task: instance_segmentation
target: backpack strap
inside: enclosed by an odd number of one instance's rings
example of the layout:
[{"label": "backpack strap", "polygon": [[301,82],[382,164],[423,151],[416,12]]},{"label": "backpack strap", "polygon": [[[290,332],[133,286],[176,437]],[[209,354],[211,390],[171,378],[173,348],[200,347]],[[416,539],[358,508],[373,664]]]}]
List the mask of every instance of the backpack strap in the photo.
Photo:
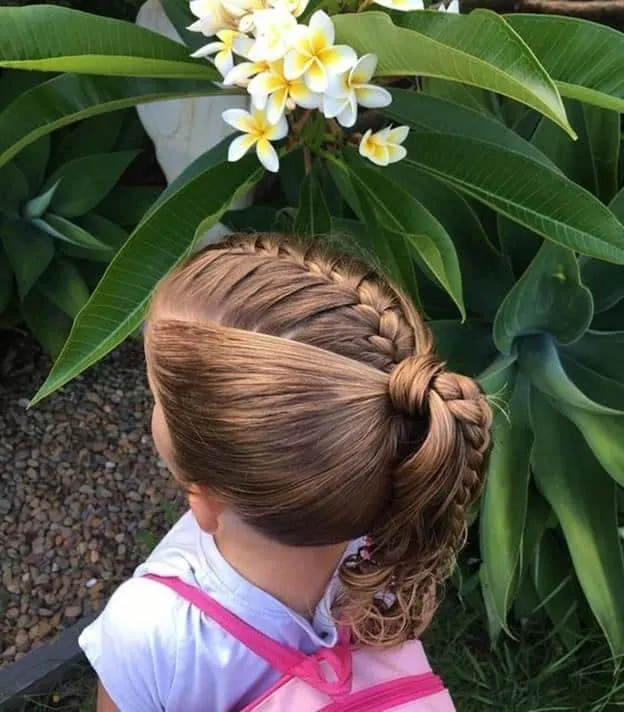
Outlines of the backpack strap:
[{"label": "backpack strap", "polygon": [[[143,577],[158,582],[168,587],[196,607],[251,651],[263,659],[272,667],[285,675],[301,679],[320,691],[332,695],[341,695],[350,691],[352,678],[352,662],[350,646],[346,644],[339,644],[331,649],[323,649],[312,655],[306,655],[288,646],[283,645],[250,625],[195,586],[186,583],[176,577],[165,577],[148,574]],[[321,666],[321,662],[326,662],[332,670],[335,680],[328,680],[326,673]]]}]

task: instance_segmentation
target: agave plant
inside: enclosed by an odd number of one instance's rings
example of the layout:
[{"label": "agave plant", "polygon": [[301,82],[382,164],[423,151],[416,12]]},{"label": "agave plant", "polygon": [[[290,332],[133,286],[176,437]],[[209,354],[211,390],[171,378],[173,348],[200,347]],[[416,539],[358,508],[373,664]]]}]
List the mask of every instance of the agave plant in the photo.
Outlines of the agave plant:
[{"label": "agave plant", "polygon": [[[498,409],[488,484],[478,514],[479,547],[477,576],[494,635],[506,628],[511,609],[524,616],[539,608],[550,615],[565,643],[574,645],[589,615],[601,626],[616,657],[624,654],[624,567],[620,536],[624,471],[624,370],[618,365],[617,348],[624,339],[624,195],[622,191],[620,115],[624,108],[624,36],[613,30],[580,20],[530,15],[503,17],[479,10],[467,16],[419,10],[404,13],[371,11],[366,1],[346,0],[342,4],[322,3],[331,16],[336,42],[353,49],[353,56],[377,55],[376,69],[366,80],[384,84],[392,103],[360,114],[353,128],[326,119],[334,109],[309,114],[294,105],[288,117],[289,137],[239,114],[225,117],[249,135],[228,151],[229,138],[195,161],[148,210],[111,265],[76,320],[71,335],[34,402],[52,393],[117,345],[140,324],[155,284],[191,250],[200,235],[222,218],[235,229],[274,229],[324,236],[375,261],[399,283],[429,318],[443,356],[456,368],[478,377]],[[125,23],[45,6],[24,9],[0,8],[0,66],[62,72],[0,111],[0,166],[53,127],[145,101],[247,90],[220,87],[216,67],[189,53],[201,49],[197,35],[184,29],[195,20],[185,0],[163,0],[163,5],[187,47]],[[236,198],[260,182],[262,201],[245,210],[227,213]],[[268,175],[253,155],[240,156],[253,140],[273,174]],[[393,135],[384,128],[391,122],[410,128]],[[259,141],[275,141],[275,155]],[[300,17],[318,10],[313,1]],[[39,113],[24,111],[36,103]]]},{"label": "agave plant", "polygon": [[[88,300],[109,262],[128,237],[128,230],[138,221],[136,204],[130,216],[123,206],[123,191],[116,187],[121,175],[138,155],[144,134],[136,118],[123,112],[88,119],[73,130],[40,137],[0,168],[0,327],[9,328],[24,322],[33,334],[52,356],[58,355],[68,335],[73,320]],[[42,77],[5,70],[0,79],[0,96],[5,104],[40,84]],[[147,189],[141,197],[154,200],[158,191]]]}]

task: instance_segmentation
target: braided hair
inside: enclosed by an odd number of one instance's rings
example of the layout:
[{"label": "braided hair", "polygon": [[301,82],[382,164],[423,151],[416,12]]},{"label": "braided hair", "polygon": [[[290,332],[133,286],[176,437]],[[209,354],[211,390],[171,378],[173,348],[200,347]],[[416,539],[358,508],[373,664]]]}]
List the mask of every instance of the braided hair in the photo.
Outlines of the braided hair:
[{"label": "braided hair", "polygon": [[204,484],[229,502],[246,522],[267,536],[293,546],[337,544],[368,534],[370,543],[341,566],[342,593],[335,612],[352,630],[359,643],[379,646],[394,645],[420,634],[436,610],[441,583],[449,574],[466,534],[467,510],[480,493],[490,440],[491,410],[476,381],[448,371],[436,355],[431,334],[408,299],[376,270],[350,257],[330,251],[322,245],[270,234],[234,235],[196,255],[166,278],[155,293],[148,321],[146,350],[171,436],[178,475],[187,481]]}]

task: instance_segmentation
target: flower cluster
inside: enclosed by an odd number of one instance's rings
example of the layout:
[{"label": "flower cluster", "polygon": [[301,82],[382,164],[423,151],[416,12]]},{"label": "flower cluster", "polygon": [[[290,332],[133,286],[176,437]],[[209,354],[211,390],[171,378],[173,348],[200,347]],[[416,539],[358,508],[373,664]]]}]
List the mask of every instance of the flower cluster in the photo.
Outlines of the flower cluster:
[{"label": "flower cluster", "polygon": [[[353,48],[335,43],[334,25],[330,17],[321,9],[313,13],[306,25],[298,21],[309,0],[191,0],[190,9],[198,19],[188,28],[213,39],[192,56],[210,58],[222,75],[224,85],[245,87],[251,98],[251,111],[229,110],[222,115],[225,121],[243,134],[230,144],[228,160],[237,161],[254,146],[260,162],[270,171],[278,171],[279,159],[272,142],[285,138],[290,130],[287,115],[297,108],[318,111],[344,128],[355,127],[359,107],[382,108],[391,104],[391,94],[385,89],[372,83],[377,65],[376,55],[367,54],[359,58]],[[367,131],[360,139],[360,153],[378,165],[387,165],[404,157],[406,152],[401,144],[407,136],[408,127],[387,127],[377,132]],[[382,5],[411,10],[416,2],[422,9],[422,0],[374,0]]]}]

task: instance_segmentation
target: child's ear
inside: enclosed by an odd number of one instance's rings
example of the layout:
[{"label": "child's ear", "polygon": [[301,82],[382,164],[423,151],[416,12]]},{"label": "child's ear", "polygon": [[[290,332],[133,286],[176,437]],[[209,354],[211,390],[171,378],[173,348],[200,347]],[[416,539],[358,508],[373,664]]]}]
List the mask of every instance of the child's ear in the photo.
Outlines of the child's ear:
[{"label": "child's ear", "polygon": [[192,484],[187,490],[189,504],[194,515],[201,529],[210,534],[215,534],[219,528],[219,520],[226,507],[224,502],[204,488]]}]

